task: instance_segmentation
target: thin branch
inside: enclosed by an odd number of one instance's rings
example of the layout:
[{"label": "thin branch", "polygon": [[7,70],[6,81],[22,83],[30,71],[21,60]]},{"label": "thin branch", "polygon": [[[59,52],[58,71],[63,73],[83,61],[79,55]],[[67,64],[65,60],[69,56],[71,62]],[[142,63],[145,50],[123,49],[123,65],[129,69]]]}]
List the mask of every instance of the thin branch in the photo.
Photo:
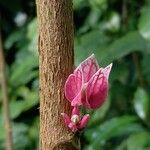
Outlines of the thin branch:
[{"label": "thin branch", "polygon": [[3,99],[3,106],[4,120],[6,136],[6,142],[7,150],[13,150],[12,132],[11,123],[9,109],[8,94],[8,89],[6,76],[5,71],[5,61],[3,52],[3,48],[2,44],[1,33],[0,35],[0,79],[2,91]]},{"label": "thin branch", "polygon": [[[133,62],[134,63],[138,78],[140,86],[143,87],[145,87],[145,82],[142,72],[140,65],[138,54],[135,52],[132,54]],[[122,16],[123,24],[126,30],[127,30],[128,20],[128,7],[127,6],[128,0],[123,0],[122,9]]]},{"label": "thin branch", "polygon": [[135,67],[137,74],[140,86],[143,87],[145,87],[145,82],[142,72],[139,60],[138,54],[135,52],[132,54]]},{"label": "thin branch", "polygon": [[122,21],[125,28],[126,30],[128,23],[128,11],[127,4],[127,0],[123,0],[122,7]]}]

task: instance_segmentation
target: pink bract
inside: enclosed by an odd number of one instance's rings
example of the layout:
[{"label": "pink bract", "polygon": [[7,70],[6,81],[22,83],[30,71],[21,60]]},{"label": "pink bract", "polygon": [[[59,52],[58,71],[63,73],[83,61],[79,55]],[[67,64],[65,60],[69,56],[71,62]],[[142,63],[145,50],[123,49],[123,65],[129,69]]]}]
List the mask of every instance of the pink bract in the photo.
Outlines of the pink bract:
[{"label": "pink bract", "polygon": [[93,53],[92,55],[85,60],[75,69],[73,73],[69,75],[68,79],[66,80],[65,87],[65,95],[68,101],[70,101],[72,106],[78,106],[82,105],[88,108],[95,109],[100,107],[104,102],[108,94],[108,89],[109,85],[108,80],[109,76],[112,66],[112,64],[111,64],[104,68],[100,68],[94,55]]},{"label": "pink bract", "polygon": [[85,128],[85,127],[87,124],[89,120],[89,115],[87,114],[82,117],[80,117],[80,113],[78,107],[74,107],[72,111],[72,114],[70,118],[66,113],[62,113],[63,118],[66,126],[68,127],[73,131],[71,132],[76,132],[84,128]]}]

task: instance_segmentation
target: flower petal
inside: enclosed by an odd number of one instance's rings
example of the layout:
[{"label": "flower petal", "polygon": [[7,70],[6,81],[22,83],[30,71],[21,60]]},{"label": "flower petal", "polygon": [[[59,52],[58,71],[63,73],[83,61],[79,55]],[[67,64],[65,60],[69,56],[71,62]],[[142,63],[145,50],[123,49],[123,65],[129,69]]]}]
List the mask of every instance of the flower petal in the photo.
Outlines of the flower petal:
[{"label": "flower petal", "polygon": [[81,90],[76,97],[72,100],[71,105],[71,106],[76,107],[82,105],[81,99],[82,97],[82,88]]},{"label": "flower petal", "polygon": [[112,63],[110,64],[106,67],[103,69],[102,70],[103,73],[108,80],[109,76],[113,63],[112,65]]},{"label": "flower petal", "polygon": [[74,73],[76,73],[79,69],[81,73],[82,71],[83,79],[83,83],[84,83],[88,82],[93,75],[98,71],[99,67],[99,66],[94,54],[93,54],[90,56],[85,60],[75,69]]},{"label": "flower petal", "polygon": [[86,127],[87,124],[90,118],[89,114],[87,114],[83,116],[79,125],[78,128],[81,129],[85,127]]},{"label": "flower petal", "polygon": [[78,94],[81,90],[82,84],[82,79],[80,77],[76,76],[73,74],[69,75],[69,76],[65,84],[65,95],[67,99],[71,102]]},{"label": "flower petal", "polygon": [[72,131],[72,132],[76,132],[78,130],[77,125],[71,122],[68,126]]},{"label": "flower petal", "polygon": [[86,89],[86,102],[83,102],[86,107],[90,108],[95,109],[101,106],[105,100],[107,96],[108,90],[108,81],[104,74],[100,71],[102,70],[98,70],[88,83]]}]

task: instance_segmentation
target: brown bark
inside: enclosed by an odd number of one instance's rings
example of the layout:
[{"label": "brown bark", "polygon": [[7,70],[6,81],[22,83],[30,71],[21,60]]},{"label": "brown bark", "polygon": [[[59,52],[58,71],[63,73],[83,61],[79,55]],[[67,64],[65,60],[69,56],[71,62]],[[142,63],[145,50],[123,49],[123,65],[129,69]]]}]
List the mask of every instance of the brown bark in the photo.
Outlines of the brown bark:
[{"label": "brown bark", "polygon": [[65,150],[71,150],[78,149],[79,145],[78,142],[78,138],[75,137],[74,134],[65,127],[61,114],[62,112],[70,113],[70,106],[64,97],[64,84],[66,79],[71,72],[73,67],[73,29],[72,0],[37,0],[37,11],[39,31],[39,53],[40,75],[40,150],[59,150],[57,149]]},{"label": "brown bark", "polygon": [[3,52],[3,48],[2,44],[1,33],[0,36],[0,82],[2,91],[3,101],[3,105],[4,121],[5,128],[6,138],[6,149],[8,150],[12,150],[13,148],[12,132],[11,123],[9,109],[9,104],[8,100],[9,102],[8,95],[8,89],[6,76],[5,69],[5,61]]}]

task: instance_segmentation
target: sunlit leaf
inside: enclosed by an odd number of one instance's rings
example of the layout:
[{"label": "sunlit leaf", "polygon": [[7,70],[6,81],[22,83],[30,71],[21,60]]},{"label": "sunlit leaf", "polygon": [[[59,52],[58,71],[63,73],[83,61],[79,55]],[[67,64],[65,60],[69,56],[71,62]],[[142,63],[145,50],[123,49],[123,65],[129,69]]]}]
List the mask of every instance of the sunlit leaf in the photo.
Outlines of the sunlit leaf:
[{"label": "sunlit leaf", "polygon": [[139,132],[141,133],[137,133],[135,134],[130,136],[128,140],[127,138],[127,150],[149,150],[150,148],[150,142],[149,144],[150,140],[150,134],[146,132]]},{"label": "sunlit leaf", "polygon": [[135,93],[134,98],[134,107],[136,112],[140,118],[146,121],[146,120],[149,121],[150,111],[150,98],[148,94],[144,89],[140,88],[138,88]]},{"label": "sunlit leaf", "polygon": [[109,38],[101,33],[101,34],[97,31],[95,31],[88,34],[84,35],[75,41],[75,54],[77,62],[76,61],[77,65],[82,60],[92,53],[96,53],[95,54],[100,63],[101,64],[105,65],[110,63],[123,57],[135,51],[147,52],[148,54],[150,51],[150,46],[148,42],[137,32],[130,32],[128,33],[124,36],[116,40],[110,44]]},{"label": "sunlit leaf", "polygon": [[19,61],[13,64],[11,72],[9,81],[11,85],[16,86],[22,84],[24,84],[30,81],[30,79],[34,78],[32,77],[37,77],[38,73],[37,71],[33,71],[34,68],[37,67],[38,67],[38,62],[36,58],[34,56],[30,55],[30,56],[23,58],[22,57],[22,61],[21,59],[19,63]]},{"label": "sunlit leaf", "polygon": [[30,42],[29,42],[28,46],[28,50],[32,52],[34,53],[32,54],[38,55],[38,34],[37,30],[38,32],[37,23],[37,19],[33,19],[29,24],[27,30],[27,37]]},{"label": "sunlit leaf", "polygon": [[108,64],[113,61],[121,58],[135,51],[147,52],[148,54],[150,51],[149,46],[150,46],[148,42],[137,32],[136,31],[134,32],[130,32],[126,34],[126,35],[115,41],[109,46],[104,49],[106,50],[104,50],[100,53],[102,60],[101,59],[102,64]]},{"label": "sunlit leaf", "polygon": [[132,124],[136,122],[136,118],[132,116],[121,116],[123,117],[119,117],[111,119],[98,126],[98,127],[93,129],[89,129],[89,130],[85,132],[85,136],[89,141],[93,142],[93,144],[97,146],[98,143],[99,145],[106,142],[106,140],[115,136],[124,134],[128,134],[129,128],[133,125],[135,124]]},{"label": "sunlit leaf", "polygon": [[28,126],[26,124],[20,123],[15,123],[13,126],[13,142],[14,148],[15,150],[28,149],[30,147],[31,143],[30,139],[28,137]]},{"label": "sunlit leaf", "polygon": [[75,41],[75,56],[76,64],[78,64],[83,60],[93,53],[95,54],[97,59],[98,59],[100,63],[101,62],[102,56],[99,55],[99,54],[102,48],[103,50],[107,44],[111,42],[110,41],[109,37],[105,35],[105,34],[98,30],[95,30],[90,32],[86,34],[85,34],[82,36],[76,38]]},{"label": "sunlit leaf", "polygon": [[140,18],[138,27],[141,34],[144,38],[150,41],[150,18],[149,20],[150,16],[150,6],[148,5],[142,8],[141,18],[140,16]]},{"label": "sunlit leaf", "polygon": [[80,9],[83,7],[88,5],[88,0],[73,0],[73,7],[75,10]]},{"label": "sunlit leaf", "polygon": [[19,46],[22,40],[23,42],[24,40],[25,30],[24,29],[16,31],[9,35],[4,44],[5,49],[10,49],[13,45],[14,44],[19,41]]},{"label": "sunlit leaf", "polygon": [[22,99],[16,101],[14,100],[10,102],[10,110],[11,118],[14,118],[12,119],[16,118],[22,113],[30,109],[36,105],[37,105],[39,100],[38,95],[39,94],[34,91],[31,91],[27,90],[29,89],[23,88],[19,91],[23,93],[19,94],[18,92],[18,96],[22,97]]}]

